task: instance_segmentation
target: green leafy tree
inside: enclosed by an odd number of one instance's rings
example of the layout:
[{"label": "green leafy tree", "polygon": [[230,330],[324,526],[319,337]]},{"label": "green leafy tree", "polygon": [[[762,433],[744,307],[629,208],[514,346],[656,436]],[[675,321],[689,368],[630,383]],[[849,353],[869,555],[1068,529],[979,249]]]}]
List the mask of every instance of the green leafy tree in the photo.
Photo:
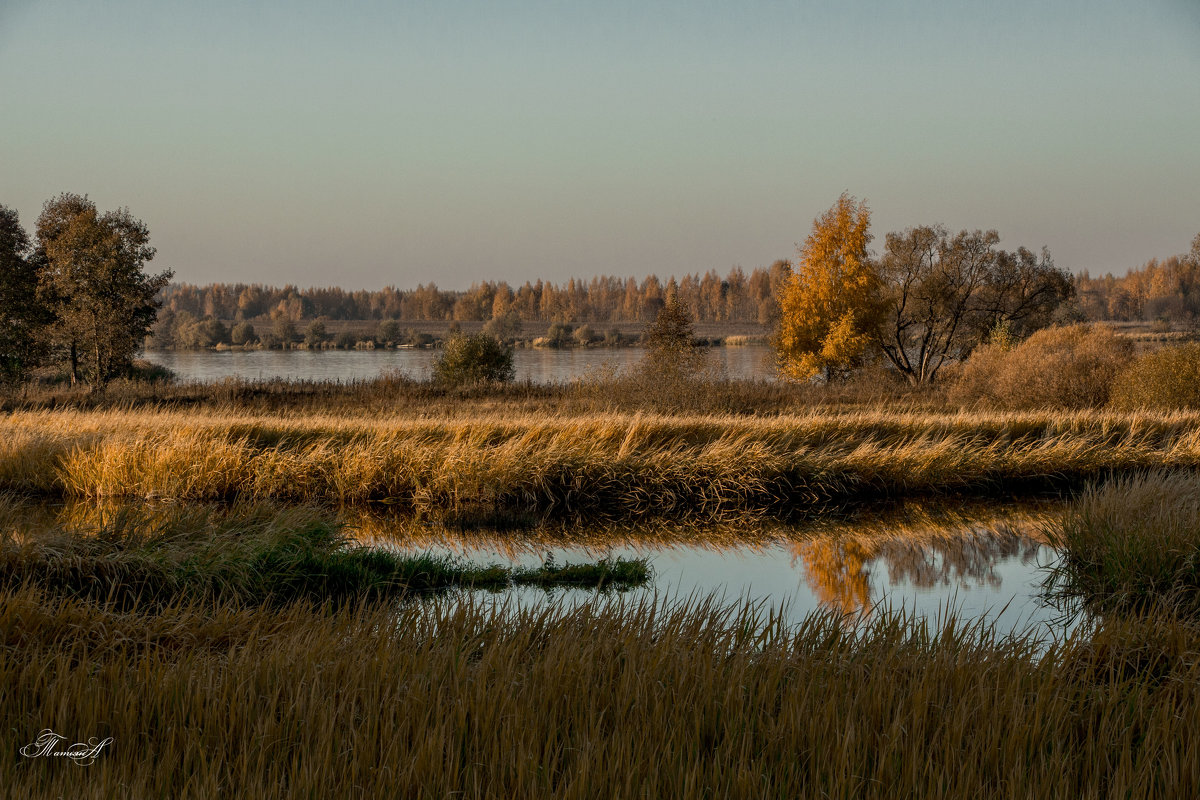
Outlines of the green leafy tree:
[{"label": "green leafy tree", "polygon": [[86,196],[63,194],[45,204],[37,222],[38,257],[45,262],[39,277],[38,295],[54,315],[49,339],[67,363],[73,383],[82,378],[99,384],[127,371],[154,323],[159,305],[155,295],[170,282],[171,271],[147,276],[143,267],[155,257],[155,249],[149,245],[149,229],[126,209],[101,213]]},{"label": "green leafy tree", "polygon": [[396,343],[402,341],[403,332],[399,322],[395,320],[385,320],[379,324],[376,336],[376,340],[381,344]]},{"label": "green leafy tree", "polygon": [[295,338],[295,326],[290,316],[283,310],[277,308],[271,312],[272,327],[271,336],[271,346],[287,349],[293,342]]},{"label": "green leafy tree", "polygon": [[814,221],[812,231],[799,250],[799,262],[785,285],[781,300],[779,321],[774,340],[780,371],[787,377],[801,382],[823,373],[827,379],[847,373],[862,362],[869,350],[880,313],[878,298],[880,283],[879,273],[868,252],[870,212],[865,204],[844,193],[826,213]]},{"label": "green leafy tree", "polygon": [[518,314],[513,311],[508,311],[500,315],[495,316],[484,325],[483,332],[505,343],[511,343],[519,337],[522,331],[522,324]]},{"label": "green leafy tree", "polygon": [[445,385],[458,386],[484,382],[511,382],[515,376],[512,348],[485,334],[467,334],[457,333],[446,342],[443,352],[434,365],[433,375],[436,381]]},{"label": "green leafy tree", "polygon": [[38,261],[34,258],[28,237],[20,222],[16,211],[0,205],[0,379],[16,381],[27,377],[29,370],[38,365],[44,356],[42,331],[50,319],[48,311],[37,299]]}]

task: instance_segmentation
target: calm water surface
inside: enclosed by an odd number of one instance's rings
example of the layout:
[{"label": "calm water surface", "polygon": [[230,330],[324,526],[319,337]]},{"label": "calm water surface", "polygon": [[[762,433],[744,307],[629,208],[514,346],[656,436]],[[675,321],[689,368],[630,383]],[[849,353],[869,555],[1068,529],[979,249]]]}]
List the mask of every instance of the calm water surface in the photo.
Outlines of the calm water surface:
[{"label": "calm water surface", "polygon": [[[168,367],[184,380],[213,381],[231,377],[250,379],[360,380],[374,378],[384,371],[399,371],[417,379],[429,377],[434,360],[441,354],[438,349],[399,349],[395,350],[254,351],[150,351],[146,356],[149,361]],[[637,364],[645,354],[643,348],[595,348],[560,350],[523,348],[514,350],[514,364],[517,380],[542,383],[565,382],[581,378],[606,365],[619,369],[627,369]],[[764,346],[712,348],[712,357],[728,377],[773,379],[770,363],[770,349]]]},{"label": "calm water surface", "polygon": [[[788,622],[798,622],[815,609],[829,609],[855,618],[895,607],[935,622],[951,612],[964,621],[985,620],[1002,633],[1032,630],[1041,637],[1060,636],[1068,629],[1059,610],[1042,600],[1048,568],[1059,556],[1045,541],[1043,532],[1059,510],[1054,503],[933,505],[910,503],[843,517],[816,518],[798,525],[759,520],[708,527],[663,522],[651,527],[548,526],[504,531],[454,528],[405,517],[358,511],[341,511],[348,532],[362,544],[400,551],[455,555],[479,563],[538,565],[551,556],[558,564],[622,556],[648,559],[655,574],[651,585],[620,594],[620,598],[664,604],[690,597],[715,597],[728,603],[750,602],[782,612]],[[22,516],[40,526],[93,530],[121,509],[120,503],[77,503],[34,505]],[[616,595],[593,590],[520,588],[495,594],[475,593],[482,602],[540,606],[553,603],[575,603]],[[170,513],[173,503],[152,506]]]},{"label": "calm water surface", "polygon": [[[797,622],[816,609],[830,609],[856,616],[898,607],[934,621],[951,612],[968,621],[983,619],[1004,633],[1032,629],[1044,636],[1062,635],[1067,629],[1059,609],[1046,605],[1042,596],[1048,568],[1059,554],[1045,542],[1041,531],[1056,509],[1045,503],[1005,508],[981,505],[968,509],[949,507],[868,513],[832,525],[820,520],[808,525],[756,532],[746,541],[726,527],[711,533],[699,529],[677,538],[671,532],[648,535],[633,530],[624,535],[610,531],[563,545],[548,537],[512,532],[459,534],[439,528],[414,536],[409,526],[391,536],[386,522],[377,520],[361,525],[359,536],[370,543],[402,551],[447,553],[483,563],[539,565],[551,554],[558,563],[622,556],[648,558],[654,570],[653,586],[624,593],[627,598],[664,602],[685,597],[716,595],[731,603],[748,601],[783,610],[788,621]],[[590,598],[595,591],[524,588],[506,592],[496,601],[538,605]]]}]

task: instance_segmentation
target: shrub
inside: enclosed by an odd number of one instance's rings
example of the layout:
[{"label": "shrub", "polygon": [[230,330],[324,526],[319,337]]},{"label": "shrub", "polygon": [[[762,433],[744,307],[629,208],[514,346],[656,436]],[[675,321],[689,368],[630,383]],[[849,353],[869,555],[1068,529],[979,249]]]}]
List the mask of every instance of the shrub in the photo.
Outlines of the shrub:
[{"label": "shrub", "polygon": [[320,321],[313,321],[305,331],[304,340],[309,347],[318,347],[328,339],[325,325]]},{"label": "shrub", "polygon": [[385,320],[380,323],[377,330],[376,337],[377,342],[381,344],[396,343],[400,342],[404,334],[398,321],[394,320]]},{"label": "shrub", "polygon": [[418,347],[427,347],[433,344],[435,340],[432,334],[425,332],[418,331],[413,328],[407,328],[404,333],[402,344]]},{"label": "shrub", "polygon": [[129,376],[131,380],[155,383],[170,383],[175,381],[176,377],[175,373],[168,367],[141,359],[135,359],[129,369]]},{"label": "shrub", "polygon": [[573,334],[573,337],[578,344],[585,347],[597,338],[590,326],[584,325],[576,329]]},{"label": "shrub", "polygon": [[473,334],[465,335],[460,333],[451,337],[447,342],[443,352],[434,365],[434,377],[437,382],[457,386],[485,382],[511,382],[515,377],[512,348],[485,334]]},{"label": "shrub", "polygon": [[550,325],[548,329],[547,334],[543,339],[543,346],[554,348],[568,348],[573,346],[576,342],[574,336],[574,327],[566,323],[557,322]]},{"label": "shrub", "polygon": [[343,349],[354,349],[358,341],[358,337],[354,334],[348,331],[344,331],[336,335],[335,340],[336,347]]},{"label": "shrub", "polygon": [[1111,401],[1114,406],[1124,409],[1141,408],[1200,408],[1200,342],[1183,345],[1166,347],[1156,351],[1143,354],[1118,376],[1112,390]]},{"label": "shrub", "polygon": [[1132,344],[1106,327],[1081,325],[1042,329],[1021,343],[1008,349],[999,341],[978,348],[960,369],[950,388],[950,398],[960,403],[979,404],[1014,409],[1047,407],[1058,408],[1080,408],[1107,405],[1112,385],[1132,359]]},{"label": "shrub", "polygon": [[501,341],[510,343],[520,337],[522,330],[522,323],[519,316],[516,312],[510,311],[500,316],[495,316],[484,325],[483,332]]},{"label": "shrub", "polygon": [[253,325],[248,322],[243,321],[234,325],[231,332],[231,342],[235,345],[244,345],[255,341],[256,335]]}]

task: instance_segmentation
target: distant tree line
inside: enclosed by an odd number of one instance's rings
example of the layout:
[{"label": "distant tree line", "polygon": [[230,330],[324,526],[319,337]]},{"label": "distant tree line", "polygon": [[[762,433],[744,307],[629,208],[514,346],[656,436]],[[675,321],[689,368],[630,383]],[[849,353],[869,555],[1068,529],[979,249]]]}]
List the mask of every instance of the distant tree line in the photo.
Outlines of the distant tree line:
[{"label": "distant tree line", "polygon": [[25,380],[39,369],[55,369],[69,376],[71,382],[101,383],[128,373],[155,320],[159,304],[156,296],[169,285],[171,271],[148,276],[143,269],[155,256],[146,225],[124,209],[102,212],[85,195],[63,194],[45,203],[31,239],[20,223],[17,212],[0,204],[0,377],[9,382]]},{"label": "distant tree line", "polygon": [[1161,259],[1153,259],[1122,277],[1115,277],[1110,274],[1093,278],[1086,270],[1076,278],[1078,304],[1081,314],[1091,320],[1156,321],[1194,326],[1200,321],[1200,234],[1192,242],[1190,252]]},{"label": "distant tree line", "polygon": [[258,320],[260,333],[290,324],[296,332],[302,320],[393,320],[398,322],[502,320],[583,325],[622,322],[653,322],[669,296],[675,296],[696,321],[771,324],[777,313],[777,297],[791,267],[783,260],[768,267],[755,269],[748,273],[736,266],[723,277],[714,271],[663,280],[653,275],[641,279],[603,276],[586,281],[574,278],[560,284],[539,280],[513,288],[504,281],[475,283],[469,290],[443,290],[432,284],[406,290],[390,287],[374,291],[352,291],[335,287],[302,289],[292,286],[277,287],[254,284],[169,285],[160,295],[165,311],[155,335],[183,348],[211,339],[213,333],[233,331],[216,327]]}]

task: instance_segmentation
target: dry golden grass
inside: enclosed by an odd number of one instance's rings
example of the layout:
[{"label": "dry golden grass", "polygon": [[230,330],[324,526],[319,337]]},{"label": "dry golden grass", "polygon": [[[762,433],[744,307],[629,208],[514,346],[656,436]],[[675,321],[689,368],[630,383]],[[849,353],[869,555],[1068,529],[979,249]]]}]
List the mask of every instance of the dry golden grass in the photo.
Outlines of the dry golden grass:
[{"label": "dry golden grass", "polygon": [[[668,608],[610,603],[525,610],[462,602],[360,607],[332,614],[300,606],[271,610],[179,604],[160,614],[116,613],[75,600],[50,600],[27,589],[0,595],[0,726],[12,750],[0,763],[0,783],[12,796],[131,797],[690,797],[1188,797],[1200,792],[1200,633],[1175,621],[1110,622],[1091,639],[1081,635],[1043,651],[1031,638],[1001,638],[956,624],[937,632],[895,616],[850,629],[838,615],[820,614],[789,630],[758,612],[720,608],[703,601]],[[46,727],[75,739],[113,737],[113,744],[89,767],[13,754]]]},{"label": "dry golden grass", "polygon": [[330,415],[281,416],[165,411],[43,411],[10,413],[0,445],[0,489],[53,496],[122,496],[202,500],[235,498],[359,504],[387,503],[411,510],[534,510],[556,514],[583,513],[620,518],[647,513],[719,514],[746,511],[803,509],[866,496],[894,496],[1076,481],[1118,470],[1200,465],[1200,413],[1027,412],[1011,413],[828,412],[766,418],[725,415],[677,416],[613,414],[504,416],[491,414],[448,420],[392,415],[347,417]]}]

